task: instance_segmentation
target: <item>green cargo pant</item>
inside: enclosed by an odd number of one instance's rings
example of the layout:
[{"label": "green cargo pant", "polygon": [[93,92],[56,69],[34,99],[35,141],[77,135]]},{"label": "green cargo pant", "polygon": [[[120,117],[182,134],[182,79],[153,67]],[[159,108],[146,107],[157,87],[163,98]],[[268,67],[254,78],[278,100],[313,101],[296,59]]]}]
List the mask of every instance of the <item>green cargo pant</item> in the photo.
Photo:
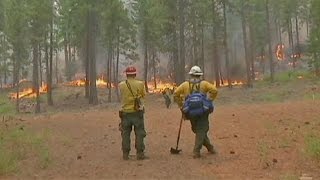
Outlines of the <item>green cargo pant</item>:
[{"label": "green cargo pant", "polygon": [[134,127],[135,137],[135,147],[137,151],[137,153],[141,153],[145,151],[144,139],[146,135],[146,133],[144,125],[144,121],[143,112],[134,112],[132,113],[123,113],[121,119],[121,126],[122,146],[122,151],[127,153],[131,150],[130,145],[131,147],[131,141],[130,136],[132,129],[132,127]]},{"label": "green cargo pant", "polygon": [[203,146],[205,146],[208,150],[213,148],[213,146],[210,142],[209,138],[208,138],[207,134],[209,130],[209,125],[208,114],[206,114],[204,115],[199,117],[191,118],[190,119],[192,131],[194,132],[196,136],[195,139],[195,143],[193,151],[195,154],[199,154],[202,147]]}]

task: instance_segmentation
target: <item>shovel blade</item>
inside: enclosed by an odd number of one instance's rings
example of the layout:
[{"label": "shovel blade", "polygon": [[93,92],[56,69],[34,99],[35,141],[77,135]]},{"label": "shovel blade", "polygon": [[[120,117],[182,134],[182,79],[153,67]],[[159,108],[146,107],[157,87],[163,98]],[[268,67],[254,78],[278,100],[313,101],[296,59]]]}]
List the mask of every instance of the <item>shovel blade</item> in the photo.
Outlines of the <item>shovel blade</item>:
[{"label": "shovel blade", "polygon": [[171,148],[170,151],[171,154],[178,154],[183,150],[179,149]]}]

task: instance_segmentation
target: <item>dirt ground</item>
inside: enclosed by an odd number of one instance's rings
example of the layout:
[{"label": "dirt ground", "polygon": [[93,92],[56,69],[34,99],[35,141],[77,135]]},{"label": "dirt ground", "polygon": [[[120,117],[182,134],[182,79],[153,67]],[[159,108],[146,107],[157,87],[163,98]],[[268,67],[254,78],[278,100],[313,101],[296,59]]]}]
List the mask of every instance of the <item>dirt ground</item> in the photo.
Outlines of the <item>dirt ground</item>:
[{"label": "dirt ground", "polygon": [[313,177],[313,179],[320,179],[320,164],[305,153],[305,137],[311,132],[320,132],[320,100],[295,100],[280,102],[250,103],[219,103],[219,97],[214,114],[210,116],[210,128],[209,137],[220,152],[216,155],[209,155],[203,147],[201,159],[192,159],[192,152],[194,141],[194,135],[191,130],[189,121],[184,121],[181,135],[180,146],[182,153],[178,155],[171,155],[169,151],[171,147],[175,147],[179,123],[181,115],[175,105],[169,109],[166,109],[161,95],[152,95],[147,98],[147,106],[145,118],[145,124],[147,132],[146,142],[146,153],[151,159],[140,161],[135,160],[134,135],[132,133],[132,148],[129,161],[122,161],[121,138],[118,129],[118,105],[114,104],[101,107],[53,113],[46,113],[36,116],[22,116],[25,127],[35,132],[48,131],[48,140],[52,162],[46,169],[40,169],[32,165],[32,159],[27,159],[20,164],[22,168],[18,174],[5,178],[12,179],[296,179],[303,175]]}]

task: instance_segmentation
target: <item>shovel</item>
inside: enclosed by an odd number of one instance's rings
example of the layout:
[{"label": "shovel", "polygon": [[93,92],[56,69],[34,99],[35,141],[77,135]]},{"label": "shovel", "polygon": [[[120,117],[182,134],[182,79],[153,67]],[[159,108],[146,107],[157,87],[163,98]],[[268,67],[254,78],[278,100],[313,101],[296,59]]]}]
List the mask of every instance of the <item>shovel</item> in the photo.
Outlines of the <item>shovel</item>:
[{"label": "shovel", "polygon": [[180,123],[179,130],[177,140],[176,148],[171,148],[170,151],[171,154],[178,154],[183,150],[179,149],[178,150],[178,145],[179,143],[181,130],[182,124],[184,118],[183,113],[180,121]]}]

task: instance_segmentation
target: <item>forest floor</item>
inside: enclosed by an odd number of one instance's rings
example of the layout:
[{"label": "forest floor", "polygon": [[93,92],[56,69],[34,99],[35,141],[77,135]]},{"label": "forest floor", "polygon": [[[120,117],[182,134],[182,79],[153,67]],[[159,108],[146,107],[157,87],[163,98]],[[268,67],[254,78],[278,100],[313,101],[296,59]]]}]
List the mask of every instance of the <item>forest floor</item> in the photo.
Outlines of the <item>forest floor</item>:
[{"label": "forest floor", "polygon": [[9,115],[3,116],[1,127],[0,152],[5,152],[0,155],[0,179],[237,179],[279,179],[283,180],[304,179],[320,179],[320,80],[309,80],[299,79],[292,81],[280,81],[271,85],[263,82],[256,83],[253,89],[238,87],[231,89],[221,88],[215,103],[216,107],[215,111],[210,117],[210,128],[209,137],[220,152],[216,155],[208,155],[204,147],[201,152],[203,156],[199,159],[192,159],[192,151],[194,143],[194,135],[191,130],[189,121],[184,121],[182,129],[180,144],[182,151],[180,155],[171,155],[169,149],[175,146],[181,114],[175,104],[169,109],[165,108],[164,99],[160,94],[148,95],[146,101],[145,123],[147,134],[145,141],[146,145],[146,153],[151,159],[137,162],[133,144],[129,161],[122,161],[121,140],[119,129],[118,103],[108,104],[102,101],[100,105],[92,107],[87,106],[82,94],[78,97],[71,95],[78,91],[82,93],[83,89],[72,90],[60,87],[56,91],[56,105],[52,108],[42,107],[46,111],[38,115],[29,114]]}]

